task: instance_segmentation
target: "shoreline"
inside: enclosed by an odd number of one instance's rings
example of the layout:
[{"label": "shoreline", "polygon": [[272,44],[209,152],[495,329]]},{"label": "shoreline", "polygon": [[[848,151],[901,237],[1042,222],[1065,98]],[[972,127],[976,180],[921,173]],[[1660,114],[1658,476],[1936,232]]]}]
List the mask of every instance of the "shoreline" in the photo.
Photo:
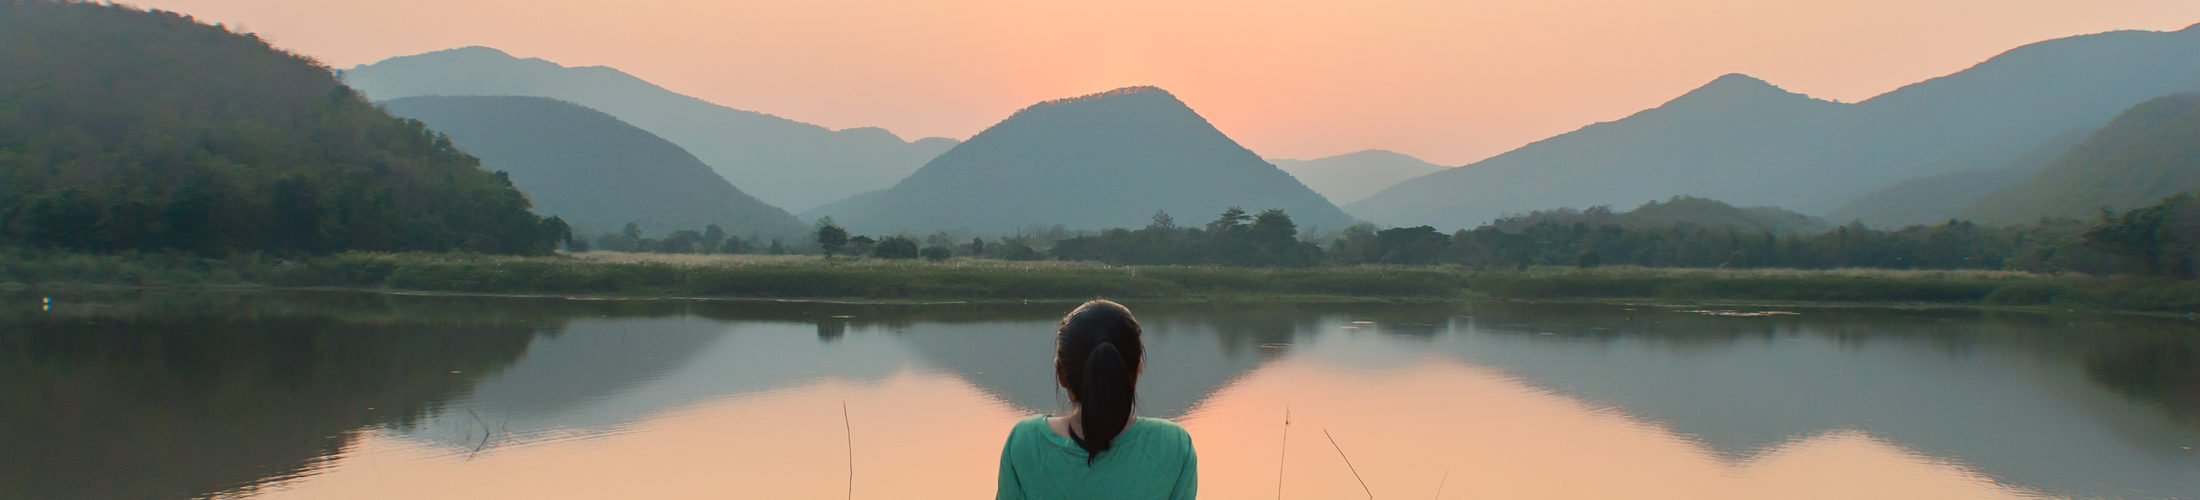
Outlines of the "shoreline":
[{"label": "shoreline", "polygon": [[301,291],[576,300],[658,300],[920,305],[1076,302],[1097,297],[1176,302],[1364,303],[1492,300],[1674,307],[1845,308],[1900,310],[1959,309],[2050,314],[2107,313],[2192,319],[2200,306],[2200,282],[2042,275],[1997,271],[1591,268],[1470,269],[1453,266],[1333,266],[1295,269],[1200,266],[1110,266],[1080,262],[1019,262],[961,259],[942,262],[821,259],[813,256],[668,256],[601,253],[529,257],[458,254],[342,254],[297,260],[250,257],[209,259],[172,255],[15,254],[0,262],[0,291],[153,291],[180,290]]}]

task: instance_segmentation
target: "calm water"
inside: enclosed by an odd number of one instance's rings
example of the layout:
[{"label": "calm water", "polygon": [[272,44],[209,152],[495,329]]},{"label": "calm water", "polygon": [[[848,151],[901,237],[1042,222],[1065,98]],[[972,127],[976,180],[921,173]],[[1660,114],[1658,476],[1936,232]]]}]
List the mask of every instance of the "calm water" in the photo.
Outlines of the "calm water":
[{"label": "calm water", "polygon": [[[656,301],[585,301],[294,294],[163,294],[65,297],[0,296],[0,498],[845,498],[990,498],[1004,432],[1021,416],[1067,409],[1051,382],[1051,323],[1069,304],[896,306]],[[1799,309],[1800,314],[1745,315],[1661,308],[1488,303],[1246,306],[1133,304],[1149,331],[1141,414],[1177,419],[1195,435],[1204,498],[1342,498],[1398,498],[1819,498],[2200,497],[2200,325],[2186,320]]]}]

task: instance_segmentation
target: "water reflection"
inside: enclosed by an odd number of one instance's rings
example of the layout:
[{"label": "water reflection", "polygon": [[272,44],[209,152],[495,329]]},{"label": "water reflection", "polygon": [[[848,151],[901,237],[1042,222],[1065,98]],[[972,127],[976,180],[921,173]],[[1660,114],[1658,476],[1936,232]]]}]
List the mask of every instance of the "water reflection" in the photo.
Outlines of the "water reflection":
[{"label": "water reflection", "polygon": [[[1051,325],[1069,304],[910,305],[448,298],[339,294],[66,296],[49,312],[35,299],[0,299],[0,476],[0,498],[148,498],[223,495],[295,498],[705,496],[803,498],[845,495],[849,487],[878,497],[963,498],[989,495],[1001,434],[1017,416],[1066,409],[1051,379]],[[1800,315],[1733,317],[1657,308],[1483,304],[1136,304],[1150,342],[1141,413],[1180,419],[1195,433],[1207,497],[1276,496],[1302,498],[1364,496],[1340,458],[1344,452],[1379,496],[1442,497],[2200,497],[2200,336],[2189,322],[1920,312],[1805,311]]]}]

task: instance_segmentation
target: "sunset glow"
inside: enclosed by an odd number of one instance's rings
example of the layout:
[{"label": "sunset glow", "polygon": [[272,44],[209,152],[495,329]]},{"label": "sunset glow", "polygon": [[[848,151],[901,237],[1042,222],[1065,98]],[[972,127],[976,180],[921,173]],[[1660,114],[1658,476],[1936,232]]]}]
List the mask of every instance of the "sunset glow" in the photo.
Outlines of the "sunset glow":
[{"label": "sunset glow", "polygon": [[136,3],[243,28],[339,69],[401,55],[480,44],[568,65],[606,65],[713,102],[834,127],[883,126],[905,137],[970,135],[1030,102],[1140,84],[1159,85],[1180,96],[1243,144],[1268,157],[1313,157],[1384,147],[1452,166],[1658,104],[1722,74],[1741,71],[1819,98],[1855,101],[1968,66],[2014,46],[2053,38],[2120,29],[2176,30],[2200,21],[2200,2],[2165,0],[2097,2],[2019,1],[1575,0],[1525,2],[1325,1],[906,2],[871,0],[828,2],[401,0],[367,3],[271,0],[151,0]]}]

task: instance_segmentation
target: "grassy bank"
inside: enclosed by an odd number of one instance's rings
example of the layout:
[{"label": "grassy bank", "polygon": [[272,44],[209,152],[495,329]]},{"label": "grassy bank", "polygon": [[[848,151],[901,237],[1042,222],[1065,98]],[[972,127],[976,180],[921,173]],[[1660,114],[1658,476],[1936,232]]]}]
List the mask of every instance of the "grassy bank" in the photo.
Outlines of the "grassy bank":
[{"label": "grassy bank", "polygon": [[2000,271],[1807,270],[1743,270],[1627,268],[1551,269],[1476,273],[1468,280],[1474,294],[1498,298],[1558,299],[1631,299],[1694,301],[1824,303],[1922,303],[2018,308],[2047,308],[2182,313],[2200,311],[2200,282],[2168,280],[2056,276]]},{"label": "grassy bank", "polygon": [[590,253],[576,256],[508,257],[453,254],[345,254],[295,261],[256,257],[215,260],[169,255],[14,254],[0,264],[0,282],[20,287],[74,285],[173,286],[257,285],[291,287],[336,287],[474,293],[802,298],[919,299],[1073,299],[1100,296],[1134,298],[1255,296],[1457,297],[1465,284],[1460,274],[1434,269],[1323,268],[1311,269],[1262,269],[1214,267],[1128,267],[1056,262],[1016,262],[957,259],[942,263],[876,260],[837,260],[792,256],[708,256]]},{"label": "grassy bank", "polygon": [[756,298],[1017,300],[1021,299],[1142,298],[1348,297],[1453,299],[1469,295],[1509,299],[1702,301],[1780,303],[1914,303],[1996,307],[2137,311],[2181,314],[2200,310],[2200,282],[2062,277],[2010,272],[1851,270],[1808,271],[1610,268],[1546,268],[1494,271],[1449,267],[1348,266],[1295,269],[1170,266],[1112,266],[1074,262],[1018,262],[960,259],[937,263],[911,260],[846,259],[829,261],[813,256],[696,256],[596,252],[548,257],[504,257],[461,254],[346,254],[302,260],[244,256],[216,260],[166,254],[94,255],[59,253],[13,253],[0,256],[0,287],[95,285],[163,287],[219,286],[329,287],[469,293],[574,295],[752,297]]}]

